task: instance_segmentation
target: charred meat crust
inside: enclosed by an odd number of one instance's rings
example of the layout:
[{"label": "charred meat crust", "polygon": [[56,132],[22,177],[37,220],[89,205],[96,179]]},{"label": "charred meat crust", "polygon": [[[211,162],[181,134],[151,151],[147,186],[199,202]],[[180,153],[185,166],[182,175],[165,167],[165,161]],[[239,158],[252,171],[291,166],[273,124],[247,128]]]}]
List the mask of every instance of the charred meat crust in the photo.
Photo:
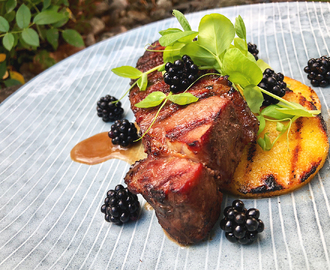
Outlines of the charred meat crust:
[{"label": "charred meat crust", "polygon": [[[148,75],[148,86],[146,91],[139,91],[138,87],[133,87],[129,96],[133,112],[142,133],[148,131],[142,140],[148,157],[144,160],[135,163],[125,177],[125,181],[131,191],[142,195],[154,209],[160,224],[172,238],[182,244],[192,244],[200,241],[206,237],[218,219],[220,214],[222,195],[219,191],[219,182],[224,181],[229,182],[240,159],[241,153],[245,145],[255,140],[258,128],[258,122],[247,106],[241,95],[236,91],[232,91],[228,84],[227,78],[211,75],[205,76],[197,82],[187,91],[199,98],[198,102],[183,107],[167,101],[153,124],[154,119],[159,107],[144,109],[133,106],[154,91],[160,91],[167,94],[170,87],[164,83],[161,72],[155,71]],[[147,51],[138,61],[137,68],[144,72],[162,63],[162,53]],[[162,48],[156,41],[151,48],[157,50]],[[152,127],[148,129],[153,122]]]},{"label": "charred meat crust", "polygon": [[163,157],[161,158],[148,158],[134,165],[125,180],[133,192],[141,194],[155,210],[159,222],[171,237],[183,245],[192,244],[202,240],[209,232],[217,221],[220,214],[222,195],[219,191],[216,184],[214,173],[200,163],[197,163],[187,159],[176,157]]}]

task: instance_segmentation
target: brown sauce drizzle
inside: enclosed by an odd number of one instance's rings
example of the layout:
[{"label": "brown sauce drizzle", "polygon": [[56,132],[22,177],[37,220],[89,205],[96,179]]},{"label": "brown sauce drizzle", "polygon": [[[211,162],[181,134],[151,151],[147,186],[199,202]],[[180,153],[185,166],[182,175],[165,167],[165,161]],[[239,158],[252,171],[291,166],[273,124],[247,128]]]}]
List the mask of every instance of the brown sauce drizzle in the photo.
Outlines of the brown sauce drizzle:
[{"label": "brown sauce drizzle", "polygon": [[147,156],[144,152],[144,148],[141,141],[137,142],[129,147],[123,147],[112,144],[111,140],[108,136],[108,132],[104,132],[95,135],[78,143],[70,152],[71,158],[73,161],[90,165],[98,164],[106,161],[110,159],[119,159],[125,161],[130,164],[133,164],[135,161],[143,159]]}]

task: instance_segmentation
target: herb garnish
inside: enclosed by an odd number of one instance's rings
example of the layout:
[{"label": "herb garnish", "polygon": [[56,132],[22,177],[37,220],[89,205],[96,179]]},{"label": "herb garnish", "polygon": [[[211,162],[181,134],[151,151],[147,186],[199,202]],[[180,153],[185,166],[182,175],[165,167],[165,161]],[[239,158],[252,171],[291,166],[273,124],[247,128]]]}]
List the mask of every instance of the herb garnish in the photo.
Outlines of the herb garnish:
[{"label": "herb garnish", "polygon": [[[320,110],[309,110],[297,103],[290,102],[271,93],[257,86],[263,78],[263,72],[269,65],[261,60],[256,61],[253,55],[248,50],[246,35],[246,28],[243,19],[239,15],[235,20],[234,26],[229,19],[223,15],[214,13],[204,16],[201,20],[197,31],[192,31],[190,24],[182,13],[174,9],[173,14],[177,19],[183,30],[176,28],[169,28],[159,32],[161,36],[159,43],[165,47],[163,54],[163,62],[173,62],[186,54],[190,57],[200,70],[212,69],[217,71],[219,76],[227,75],[232,83],[234,88],[241,92],[251,110],[257,117],[260,123],[258,135],[264,129],[266,121],[276,121],[279,135],[272,143],[266,133],[263,138],[259,137],[257,141],[260,146],[265,150],[270,150],[279,137],[289,130],[293,122],[300,117],[313,117],[319,114]],[[135,106],[141,108],[146,108],[155,107],[161,105],[151,125],[154,123],[159,112],[168,100],[180,105],[186,105],[199,100],[191,94],[186,92],[174,95],[170,92],[167,96],[161,92],[153,92]],[[136,68],[125,66],[113,69],[114,73],[120,76],[133,79],[137,79],[127,92],[137,84],[140,90],[143,91],[147,88],[147,77],[151,72],[164,70],[165,63],[143,73]],[[280,101],[277,105],[271,105],[265,108],[261,112],[261,107],[264,99],[262,92]],[[290,121],[286,126],[282,121]]]}]

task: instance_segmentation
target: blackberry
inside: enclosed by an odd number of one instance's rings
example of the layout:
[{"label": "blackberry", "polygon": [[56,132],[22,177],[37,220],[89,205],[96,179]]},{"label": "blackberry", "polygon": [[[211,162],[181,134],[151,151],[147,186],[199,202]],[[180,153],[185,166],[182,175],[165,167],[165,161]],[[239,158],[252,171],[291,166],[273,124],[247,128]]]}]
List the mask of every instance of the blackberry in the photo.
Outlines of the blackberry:
[{"label": "blackberry", "polygon": [[257,239],[258,233],[261,233],[264,229],[264,223],[259,219],[260,213],[258,209],[252,208],[248,210],[244,207],[244,203],[240,200],[236,200],[232,202],[232,206],[227,206],[224,210],[224,218],[220,222],[220,228],[225,231],[225,235],[228,240],[233,243],[237,242],[241,244],[251,244]]},{"label": "blackberry", "polygon": [[112,139],[112,143],[115,145],[119,145],[125,147],[126,147],[131,144],[136,140],[138,139],[137,129],[134,124],[130,122],[126,119],[122,120],[116,120],[111,126],[111,128],[109,132],[108,131],[108,136]]},{"label": "blackberry", "polygon": [[114,121],[120,119],[121,119],[124,112],[123,108],[121,106],[121,102],[116,98],[112,96],[108,95],[104,96],[106,97],[101,97],[99,101],[97,103],[97,115],[103,118],[101,119],[105,122]]},{"label": "blackberry", "polygon": [[308,73],[307,77],[311,82],[312,86],[316,87],[320,86],[321,87],[325,87],[329,85],[330,83],[330,57],[324,56],[317,58],[312,58],[308,61],[307,65],[304,69],[305,72]]},{"label": "blackberry", "polygon": [[185,55],[180,59],[176,60],[174,63],[168,62],[166,63],[165,68],[166,72],[164,74],[164,82],[169,85],[170,85],[170,89],[172,93],[178,93],[184,91],[192,83],[198,78],[197,74],[199,70],[197,65],[195,65],[189,56]]},{"label": "blackberry", "polygon": [[[284,77],[285,76],[281,73],[275,73],[273,69],[268,68],[264,70],[263,77],[263,78],[259,84],[258,85],[259,87],[264,89],[277,96],[281,97],[285,96],[287,84],[283,81]],[[262,106],[267,106],[272,104],[276,104],[280,101],[264,93],[263,94],[264,100]]]},{"label": "blackberry", "polygon": [[127,187],[126,189],[120,184],[115,187],[115,190],[110,190],[107,192],[107,196],[104,201],[104,203],[101,207],[101,212],[105,214],[105,221],[112,222],[118,225],[125,223],[131,220],[133,221],[137,220],[140,209],[140,204],[137,195],[130,192]]},{"label": "blackberry", "polygon": [[256,61],[258,60],[258,56],[259,50],[257,49],[257,45],[250,42],[246,45],[248,45],[248,50],[254,57]]}]

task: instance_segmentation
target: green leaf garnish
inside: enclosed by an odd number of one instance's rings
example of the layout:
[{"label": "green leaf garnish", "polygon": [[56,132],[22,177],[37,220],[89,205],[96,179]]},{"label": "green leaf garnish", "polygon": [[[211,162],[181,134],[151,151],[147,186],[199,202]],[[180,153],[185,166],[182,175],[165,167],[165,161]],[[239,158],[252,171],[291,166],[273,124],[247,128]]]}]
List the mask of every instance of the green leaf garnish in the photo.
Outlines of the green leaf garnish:
[{"label": "green leaf garnish", "polygon": [[185,31],[183,32],[178,32],[170,34],[164,35],[159,39],[159,43],[163,46],[168,46],[181,39],[182,38],[189,36],[191,39],[191,40],[199,33],[195,31]]},{"label": "green leaf garnish", "polygon": [[246,41],[240,38],[237,38],[237,36],[234,40],[234,44],[236,48],[237,48],[245,55],[247,55],[248,49],[248,47]]},{"label": "green leaf garnish", "polygon": [[264,138],[259,137],[257,140],[257,142],[261,148],[265,151],[267,151],[271,150],[273,146],[272,142],[271,142],[269,137],[269,133],[265,133],[264,136]]},{"label": "green leaf garnish", "polygon": [[257,64],[262,71],[263,72],[268,68],[272,69],[268,64],[261,59],[258,59],[257,62]]},{"label": "green leaf garnish", "polygon": [[207,15],[202,18],[200,22],[198,31],[199,33],[198,37],[198,41],[199,45],[214,54],[214,55],[219,57],[226,49],[228,49],[235,36],[235,29],[233,25],[230,20],[223,15],[214,13],[213,14]]},{"label": "green leaf garnish", "polygon": [[181,93],[179,94],[171,95],[167,98],[171,101],[176,104],[181,105],[187,105],[198,101],[198,98],[193,95],[190,93]]},{"label": "green leaf garnish", "polygon": [[177,10],[173,10],[173,14],[177,19],[184,30],[185,31],[190,31],[192,30],[190,25],[188,21],[185,17],[181,12]]},{"label": "green leaf garnish", "polygon": [[216,59],[215,59],[213,54],[212,54],[207,50],[201,47],[197,42],[193,42],[193,43],[186,44],[181,50],[181,54],[186,54],[193,58],[196,65],[201,65],[212,66],[212,67],[216,65]]},{"label": "green leaf garnish", "polygon": [[245,24],[241,16],[239,15],[235,20],[235,30],[238,37],[246,41],[246,29]]},{"label": "green leaf garnish", "polygon": [[141,91],[145,91],[147,87],[148,83],[148,74],[144,73],[143,73],[139,79],[138,78],[137,84],[139,88]]},{"label": "green leaf garnish", "polygon": [[260,115],[257,115],[256,118],[258,119],[259,123],[259,128],[258,132],[257,136],[258,135],[264,130],[266,123],[264,116]]},{"label": "green leaf garnish", "polygon": [[238,48],[232,48],[227,50],[224,56],[223,65],[223,70],[225,74],[229,75],[229,78],[233,83],[241,85],[243,88],[249,85],[253,85],[257,86],[261,80],[263,76],[263,74],[261,70],[256,63],[256,61],[252,61],[242,53]]},{"label": "green leaf garnish", "polygon": [[286,114],[282,112],[279,110],[277,109],[281,108],[280,106],[276,105],[273,104],[266,107],[261,111],[261,115],[275,119],[280,120],[291,118],[294,116],[287,114]]},{"label": "green leaf garnish", "polygon": [[134,105],[135,107],[142,108],[148,108],[155,107],[162,103],[163,100],[166,99],[166,95],[163,92],[157,91],[150,93],[147,97],[138,103]]},{"label": "green leaf garnish", "polygon": [[164,63],[169,62],[173,62],[178,59],[180,58],[180,53],[181,49],[186,45],[184,43],[176,42],[175,43],[166,47],[163,53],[163,57]]},{"label": "green leaf garnish", "polygon": [[142,74],[143,73],[139,70],[133,67],[129,66],[120,66],[122,67],[114,68],[111,71],[117,75],[123,77],[128,78],[135,79],[139,78]]},{"label": "green leaf garnish", "polygon": [[166,35],[175,33],[180,32],[182,32],[182,30],[178,28],[167,28],[169,29],[159,31],[159,34],[163,36]]},{"label": "green leaf garnish", "polygon": [[264,99],[262,94],[258,87],[254,85],[249,85],[243,89],[243,94],[248,104],[248,105],[253,113],[258,113],[260,110],[260,108]]},{"label": "green leaf garnish", "polygon": [[[183,30],[176,28],[169,28],[159,32],[161,36],[159,42],[166,49],[157,51],[163,51],[163,62],[173,62],[185,55],[189,55],[195,64],[198,65],[200,70],[215,70],[220,73],[207,73],[202,75],[194,82],[182,93],[173,95],[171,92],[167,95],[162,92],[154,92],[150,94],[143,100],[134,106],[141,108],[148,108],[160,106],[151,124],[141,138],[147,133],[155,122],[159,113],[168,101],[181,105],[187,105],[199,99],[186,91],[202,77],[212,74],[229,76],[229,80],[233,83],[233,87],[243,95],[248,105],[259,121],[259,128],[258,135],[265,130],[267,120],[277,122],[276,128],[279,133],[272,143],[268,133],[263,134],[263,138],[259,137],[257,141],[260,146],[266,151],[270,150],[278,139],[287,131],[287,141],[288,139],[289,129],[294,121],[300,117],[314,117],[321,112],[318,110],[309,110],[297,103],[287,101],[257,86],[263,77],[263,70],[271,67],[260,58],[257,62],[253,55],[248,52],[248,48],[246,40],[246,30],[245,23],[240,15],[235,20],[235,27],[228,18],[220,14],[215,13],[207,15],[202,18],[198,27],[198,31],[192,31],[190,24],[182,13],[174,9],[173,14],[177,19]],[[148,84],[147,75],[155,71],[164,71],[166,64],[162,64],[143,73],[135,68],[128,66],[119,67],[112,70],[115,74],[120,76],[133,79],[137,79],[126,93],[127,93],[137,84],[141,91],[146,90]],[[262,94],[266,94],[280,101],[277,105],[272,105],[267,107],[260,111],[264,99]],[[280,121],[289,121],[288,125],[280,122]]]}]

